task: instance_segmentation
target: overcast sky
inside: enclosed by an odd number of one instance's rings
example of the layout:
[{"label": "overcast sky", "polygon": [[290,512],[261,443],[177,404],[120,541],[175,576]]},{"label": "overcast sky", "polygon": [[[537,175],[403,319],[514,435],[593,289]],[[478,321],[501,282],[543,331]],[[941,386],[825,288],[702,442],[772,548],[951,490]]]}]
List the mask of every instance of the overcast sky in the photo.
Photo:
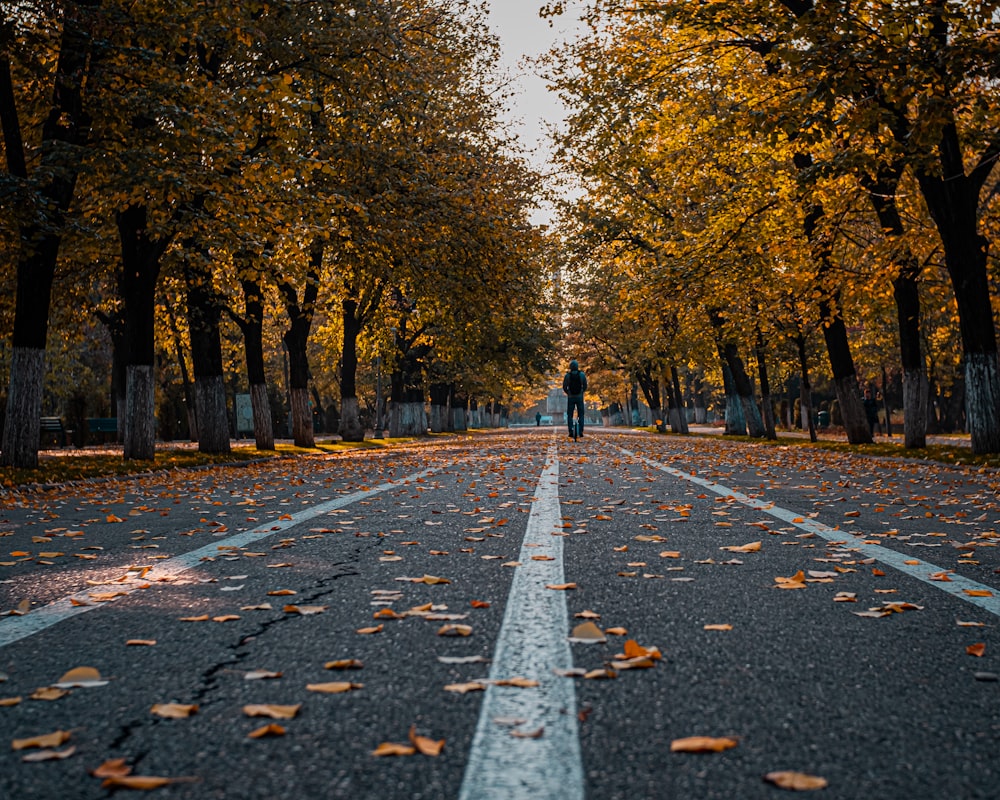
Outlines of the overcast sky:
[{"label": "overcast sky", "polygon": [[515,126],[525,145],[530,148],[538,148],[538,152],[532,160],[536,167],[544,170],[547,152],[546,123],[557,122],[563,117],[562,107],[556,95],[547,91],[545,83],[525,62],[525,58],[535,56],[545,52],[554,44],[572,37],[584,4],[581,0],[571,0],[565,3],[567,10],[563,15],[554,19],[552,26],[537,14],[545,0],[490,0],[489,22],[503,45],[505,64],[517,82],[517,95],[514,99],[512,116],[521,123]]}]

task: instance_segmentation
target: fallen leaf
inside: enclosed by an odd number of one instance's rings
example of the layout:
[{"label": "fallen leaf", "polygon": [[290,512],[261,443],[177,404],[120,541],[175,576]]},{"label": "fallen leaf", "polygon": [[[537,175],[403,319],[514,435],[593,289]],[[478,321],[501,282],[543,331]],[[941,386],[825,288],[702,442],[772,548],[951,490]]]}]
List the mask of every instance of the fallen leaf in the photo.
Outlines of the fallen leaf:
[{"label": "fallen leaf", "polygon": [[543,726],[531,731],[525,731],[513,730],[509,733],[513,738],[530,739],[538,739],[542,737],[544,733],[544,728]]},{"label": "fallen leaf", "polygon": [[856,593],[846,592],[839,592],[833,597],[834,602],[857,602],[857,598]]},{"label": "fallen leaf", "polygon": [[0,698],[0,707],[11,707],[19,704],[23,701],[21,696],[14,696],[16,697]]},{"label": "fallen leaf", "polygon": [[281,589],[279,590],[274,590],[267,593],[270,596],[289,596],[297,594],[297,592],[293,590],[287,589]]},{"label": "fallen leaf", "polygon": [[384,624],[380,624],[372,627],[366,627],[357,629],[356,633],[364,635],[374,634],[382,632],[384,628]]},{"label": "fallen leaf", "polygon": [[586,679],[593,680],[612,679],[617,677],[617,673],[613,669],[607,668],[599,668],[597,669],[591,670],[585,673],[583,677]]},{"label": "fallen leaf", "polygon": [[102,679],[98,669],[91,667],[79,667],[71,670],[63,675],[58,682],[53,685],[59,688],[92,688],[106,685],[109,681]]},{"label": "fallen leaf", "polygon": [[483,691],[486,687],[482,682],[468,682],[466,683],[449,684],[443,687],[445,691],[461,694],[477,691]]},{"label": "fallen leaf", "polygon": [[670,748],[671,752],[703,753],[708,752],[721,752],[735,747],[739,744],[736,739],[725,737],[715,737],[695,736],[672,740]]},{"label": "fallen leaf", "polygon": [[593,622],[588,620],[574,627],[568,641],[580,643],[602,643],[606,642],[606,637],[599,627]]},{"label": "fallen leaf", "polygon": [[799,772],[787,771],[777,771],[766,774],[763,780],[781,788],[796,791],[808,791],[822,789],[828,787],[828,781],[821,777]]},{"label": "fallen leaf", "polygon": [[12,741],[12,749],[16,751],[29,748],[54,748],[60,746],[70,738],[72,734],[68,731],[58,730],[52,733],[39,736],[22,739],[16,739]]},{"label": "fallen leaf", "polygon": [[282,610],[286,613],[296,613],[304,616],[309,615],[313,615],[322,613],[329,607],[324,605],[285,605]]},{"label": "fallen leaf", "polygon": [[252,680],[275,679],[281,678],[283,673],[269,670],[257,669],[259,670],[251,670],[244,674],[244,680]]},{"label": "fallen leaf", "polygon": [[981,657],[984,655],[986,647],[985,643],[976,643],[967,647],[966,650],[967,654],[977,657]]},{"label": "fallen leaf", "polygon": [[534,688],[540,686],[539,681],[518,676],[517,677],[506,679],[501,679],[494,681],[495,685],[502,686],[507,686],[519,688]]},{"label": "fallen leaf", "polygon": [[136,639],[130,639],[126,641],[126,646],[154,646],[158,643],[156,640]]},{"label": "fallen leaf", "polygon": [[409,740],[419,753],[432,757],[437,757],[443,749],[445,744],[445,740],[434,740],[430,738],[416,734],[416,730],[415,725],[411,725],[409,732]]},{"label": "fallen leaf", "polygon": [[22,757],[22,761],[30,763],[64,759],[69,757],[75,753],[76,749],[76,745],[73,745],[60,751],[59,750],[45,749],[30,753]]},{"label": "fallen leaf", "polygon": [[221,615],[212,617],[212,621],[216,622],[221,623],[238,620],[241,618],[237,615],[231,614]]},{"label": "fallen leaf", "polygon": [[595,612],[588,610],[587,609],[574,615],[577,618],[587,619],[591,620],[600,619],[601,615]]},{"label": "fallen leaf", "polygon": [[257,739],[269,736],[284,736],[287,730],[279,724],[275,723],[270,723],[253,730],[248,734],[248,738]]},{"label": "fallen leaf", "polygon": [[729,631],[733,630],[733,626],[730,624],[707,624],[703,626],[703,630],[710,631]]},{"label": "fallen leaf", "polygon": [[335,682],[330,682],[311,684],[307,684],[306,689],[313,692],[328,694],[335,694],[344,693],[363,688],[364,684],[344,681],[339,681]]},{"label": "fallen leaf", "polygon": [[623,636],[627,635],[627,630],[623,627],[614,627],[605,629],[605,634],[609,634],[614,635]]},{"label": "fallen leaf", "polygon": [[154,704],[151,709],[152,714],[160,717],[170,719],[183,719],[188,718],[198,711],[198,705],[191,704],[165,703],[163,704]]},{"label": "fallen leaf", "polygon": [[640,645],[633,639],[628,639],[624,645],[624,654],[615,657],[624,660],[639,657],[648,657],[659,661],[662,657],[658,648],[654,646],[647,648]]},{"label": "fallen leaf", "polygon": [[239,609],[242,611],[247,611],[270,610],[274,609],[270,603],[263,603],[263,604],[243,606]]},{"label": "fallen leaf", "polygon": [[466,637],[472,635],[472,626],[461,624],[448,624],[443,626],[437,631],[437,635],[442,636],[455,636]]},{"label": "fallen leaf", "polygon": [[370,755],[379,757],[388,756],[408,756],[416,753],[416,749],[410,745],[386,742],[379,744],[377,748]]},{"label": "fallen leaf", "polygon": [[489,663],[490,659],[480,655],[473,655],[471,656],[459,656],[455,657],[451,656],[439,656],[437,660],[441,663],[450,664]]},{"label": "fallen leaf", "polygon": [[126,775],[124,776],[114,776],[106,778],[102,783],[102,788],[124,788],[138,790],[150,790],[163,787],[177,780],[172,778],[152,776],[136,776]]},{"label": "fallen leaf", "polygon": [[986,624],[982,622],[972,621],[966,621],[956,620],[956,624],[960,627],[986,627]]},{"label": "fallen leaf", "polygon": [[805,573],[800,569],[796,574],[790,577],[774,577],[777,588],[784,589],[802,589],[806,588],[805,579]]},{"label": "fallen leaf", "polygon": [[658,555],[662,558],[678,559],[681,555],[680,551],[663,551]]},{"label": "fallen leaf", "polygon": [[104,761],[101,765],[90,772],[91,776],[102,778],[127,775],[131,773],[132,768],[126,764],[126,758],[115,758]]},{"label": "fallen leaf", "polygon": [[427,585],[450,584],[451,580],[444,578],[426,574],[415,582],[421,582]]},{"label": "fallen leaf", "polygon": [[491,604],[487,601],[473,600],[469,602],[473,608],[489,608]]},{"label": "fallen leaf", "polygon": [[268,717],[276,719],[293,719],[301,708],[301,704],[289,705],[263,704],[250,704],[243,707],[243,711],[246,716],[253,717]]},{"label": "fallen leaf", "polygon": [[30,696],[30,700],[51,701],[57,700],[69,694],[66,689],[51,686],[49,687],[43,687],[36,689]]},{"label": "fallen leaf", "polygon": [[720,547],[720,549],[732,552],[745,553],[759,552],[762,548],[762,541],[755,541],[739,546],[726,546]]},{"label": "fallen leaf", "polygon": [[655,661],[650,656],[639,656],[633,658],[622,660],[612,660],[611,667],[617,670],[644,669],[655,667]]},{"label": "fallen leaf", "polygon": [[967,596],[976,597],[990,597],[994,596],[993,592],[989,590],[969,589],[964,589],[963,591]]},{"label": "fallen leaf", "polygon": [[546,584],[547,589],[562,591],[563,590],[569,590],[577,588],[577,583],[572,583],[556,584]]},{"label": "fallen leaf", "polygon": [[178,618],[182,621],[191,622],[195,622],[208,621],[210,618],[208,614],[204,614],[198,616],[184,617]]},{"label": "fallen leaf", "polygon": [[336,670],[359,669],[363,668],[363,662],[357,659],[341,659],[325,663],[323,668],[330,670]]}]

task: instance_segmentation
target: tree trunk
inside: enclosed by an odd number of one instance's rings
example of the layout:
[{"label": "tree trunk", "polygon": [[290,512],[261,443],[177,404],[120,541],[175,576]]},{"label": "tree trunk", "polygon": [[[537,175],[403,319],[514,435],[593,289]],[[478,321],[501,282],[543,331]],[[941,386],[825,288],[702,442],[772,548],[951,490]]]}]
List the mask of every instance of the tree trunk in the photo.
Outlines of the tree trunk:
[{"label": "tree trunk", "polygon": [[311,244],[309,265],[302,301],[300,305],[297,290],[287,282],[279,281],[279,288],[283,293],[290,324],[283,338],[288,353],[289,365],[289,391],[292,419],[292,435],[296,446],[311,448],[315,446],[315,441],[311,411],[309,406],[308,385],[310,374],[307,349],[308,339],[319,290],[319,276],[323,258],[324,246],[322,240],[317,239]]},{"label": "tree trunk", "polygon": [[262,451],[271,451],[275,450],[273,424],[271,416],[271,410],[266,383],[251,383],[250,391],[256,449]]},{"label": "tree trunk", "polygon": [[468,430],[468,410],[469,400],[467,395],[462,392],[455,392],[453,396],[453,401],[451,409],[452,417],[452,430],[458,432],[463,432]]},{"label": "tree trunk", "polygon": [[960,149],[952,141],[952,132],[947,129],[942,150],[951,154],[954,163],[945,164],[945,177],[918,172],[918,182],[942,241],[946,265],[957,301],[965,367],[967,425],[971,435],[973,453],[1000,453],[1000,364],[992,312],[987,264],[988,242],[978,231],[979,194],[982,182],[964,175]]},{"label": "tree trunk", "polygon": [[773,440],[777,438],[769,378],[766,364],[764,343],[761,331],[758,328],[755,348],[755,354],[757,362],[761,394],[761,405],[763,416],[764,434],[766,438]]},{"label": "tree trunk", "polygon": [[349,296],[342,301],[343,336],[341,378],[340,384],[341,394],[341,415],[338,433],[345,442],[360,442],[364,440],[364,428],[360,420],[359,406],[356,391],[356,379],[358,363],[357,350],[357,341],[362,328],[362,321],[358,315],[358,302]]},{"label": "tree trunk", "polygon": [[[197,409],[192,385],[189,374],[180,332],[173,309],[168,307],[167,316],[173,340],[175,353],[181,375],[186,411],[189,428],[189,437],[191,441],[198,441],[198,420]],[[124,410],[124,402],[119,405]],[[115,384],[114,378],[112,384],[113,388]],[[123,344],[123,353],[126,349]]]},{"label": "tree trunk", "polygon": [[[125,420],[119,419],[119,425],[123,431],[126,458],[151,460],[155,457],[154,392],[153,378],[155,339],[155,293],[161,258],[171,238],[150,239],[147,230],[147,208],[143,206],[131,206],[115,214],[122,250],[122,290],[128,345]],[[140,392],[138,396],[132,398],[131,391]]]},{"label": "tree trunk", "polygon": [[446,431],[448,427],[448,402],[451,388],[449,384],[433,383],[429,388],[431,400],[430,415],[430,430],[434,433],[441,433]]},{"label": "tree trunk", "polygon": [[[3,465],[33,469],[38,467],[38,451],[40,446],[39,425],[45,364],[45,349],[15,347],[12,354],[10,383],[7,401],[3,443]],[[30,420],[30,437],[25,435],[25,420]]]},{"label": "tree trunk", "polygon": [[[926,447],[927,417],[926,371],[921,348],[921,310],[918,281],[921,268],[918,260],[904,240],[905,229],[896,202],[896,192],[902,167],[887,166],[880,170],[876,178],[866,177],[862,179],[883,230],[893,243],[894,259],[900,266],[899,273],[893,281],[894,297],[896,307],[903,382],[904,444],[907,449]],[[883,384],[883,397],[886,388]]]},{"label": "tree trunk", "polygon": [[126,404],[124,423],[124,458],[138,460],[155,460],[155,450],[154,401],[155,395],[153,365],[133,364],[127,368]]},{"label": "tree trunk", "polygon": [[[51,292],[62,234],[64,215],[74,195],[82,151],[90,127],[83,109],[82,92],[90,67],[91,33],[98,1],[83,0],[65,7],[51,108],[41,128],[39,173],[45,182],[35,187],[40,201],[37,208],[29,209],[19,226],[20,249],[17,255],[12,365],[15,358],[21,369],[11,369],[0,458],[0,465],[24,468],[37,468],[44,366]],[[29,180],[9,61],[5,54],[0,60],[0,115],[8,173],[25,182]]]},{"label": "tree trunk", "polygon": [[[676,366],[672,365],[670,369],[670,381],[673,388],[673,400],[672,407],[676,409],[677,415],[677,425],[675,432],[683,434],[690,434],[683,394],[681,389],[679,372]],[[673,426],[673,421],[671,418],[671,423]]]},{"label": "tree trunk", "polygon": [[417,437],[426,435],[427,429],[427,419],[424,404],[422,400],[418,402],[412,401],[390,401],[389,410],[389,435],[394,438],[405,437]]},{"label": "tree trunk", "polygon": [[731,369],[723,359],[722,367],[724,390],[726,400],[725,415],[725,435],[746,435],[746,421],[744,413],[744,407],[740,397],[736,391]]},{"label": "tree trunk", "polygon": [[814,442],[818,441],[816,422],[813,416],[812,409],[811,383],[808,365],[808,360],[805,336],[800,334],[795,337],[795,341],[800,367],[800,411],[802,426],[808,430],[810,441]]},{"label": "tree trunk", "polygon": [[267,389],[263,345],[263,300],[260,280],[242,279],[241,284],[244,297],[244,314],[242,318],[232,315],[241,330],[243,337],[248,382],[250,390],[256,449],[262,451],[271,451],[275,450],[274,429]]},{"label": "tree trunk", "polygon": [[230,452],[229,421],[227,407],[221,343],[220,322],[221,308],[211,285],[212,277],[207,270],[195,267],[188,263],[184,270],[187,287],[187,312],[195,385],[194,389],[198,434],[199,452],[217,454]]}]

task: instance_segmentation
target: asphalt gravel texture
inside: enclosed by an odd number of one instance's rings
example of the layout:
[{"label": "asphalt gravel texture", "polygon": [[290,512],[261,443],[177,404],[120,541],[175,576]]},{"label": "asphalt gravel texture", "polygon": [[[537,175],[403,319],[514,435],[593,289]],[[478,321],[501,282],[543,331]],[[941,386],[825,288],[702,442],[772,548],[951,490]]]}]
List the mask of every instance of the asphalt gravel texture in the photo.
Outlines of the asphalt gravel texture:
[{"label": "asphalt gravel texture", "polygon": [[[762,778],[781,769],[823,777],[819,798],[892,800],[1000,798],[1000,650],[994,614],[941,590],[942,578],[962,574],[1000,592],[1000,479],[996,471],[699,438],[589,431],[576,443],[558,429],[532,429],[431,439],[417,446],[95,482],[8,495],[0,508],[0,613],[0,638],[71,595],[88,610],[0,647],[0,796],[10,800],[98,800],[117,792],[89,773],[110,759],[123,759],[133,775],[173,779],[151,793],[156,798],[275,798],[437,799],[458,797],[484,693],[446,691],[444,686],[486,679],[538,480],[550,454],[559,460],[560,526],[570,628],[595,614],[607,642],[572,644],[574,667],[606,669],[630,639],[663,655],[653,668],[621,670],[612,679],[573,678],[586,798],[774,798],[788,794]],[[836,544],[654,467],[657,463],[696,475],[843,531]],[[937,580],[921,580],[860,556],[855,545],[867,540],[936,565]],[[80,665],[94,667],[106,683],[44,701],[30,696]],[[31,763],[13,742],[62,730],[70,737],[53,750],[69,756]],[[407,744],[411,733],[446,742],[440,755],[373,756],[382,742]],[[672,741],[692,736],[729,737],[737,743],[723,752],[671,752]],[[243,710],[249,704],[301,705],[293,720],[252,719]],[[160,581],[170,559],[214,543],[214,554]],[[355,496],[353,503],[288,527],[288,517],[331,500]],[[188,719],[164,719],[150,712],[159,702],[198,705]],[[306,685],[347,680],[362,686],[337,695],[308,691]],[[234,550],[227,538],[271,525],[274,533]],[[247,734],[274,721],[285,734],[251,739]],[[888,603],[906,604],[884,617],[857,615]],[[330,670],[324,665],[347,658],[363,662],[358,670]],[[438,634],[448,624],[470,625],[471,636]],[[802,570],[804,589],[778,588]],[[281,676],[247,680],[259,669]]]}]

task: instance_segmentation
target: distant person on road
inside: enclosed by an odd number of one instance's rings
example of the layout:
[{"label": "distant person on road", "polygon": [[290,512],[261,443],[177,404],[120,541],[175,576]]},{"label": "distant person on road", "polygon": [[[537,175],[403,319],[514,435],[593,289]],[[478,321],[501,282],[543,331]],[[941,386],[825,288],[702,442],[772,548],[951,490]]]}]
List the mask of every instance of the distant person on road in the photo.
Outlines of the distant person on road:
[{"label": "distant person on road", "polygon": [[870,430],[870,434],[874,436],[875,427],[879,424],[878,407],[878,403],[870,387],[864,390],[863,404],[866,417]]},{"label": "distant person on road", "polygon": [[539,427],[540,425],[541,420],[542,416],[540,412],[536,412],[535,418],[536,420],[536,427]]},{"label": "distant person on road", "polygon": [[584,422],[584,394],[587,388],[587,380],[585,374],[580,370],[577,360],[570,361],[570,369],[565,375],[562,388],[567,397],[567,422],[570,436],[573,436],[573,413],[576,408],[579,425],[579,435],[583,436]]}]

